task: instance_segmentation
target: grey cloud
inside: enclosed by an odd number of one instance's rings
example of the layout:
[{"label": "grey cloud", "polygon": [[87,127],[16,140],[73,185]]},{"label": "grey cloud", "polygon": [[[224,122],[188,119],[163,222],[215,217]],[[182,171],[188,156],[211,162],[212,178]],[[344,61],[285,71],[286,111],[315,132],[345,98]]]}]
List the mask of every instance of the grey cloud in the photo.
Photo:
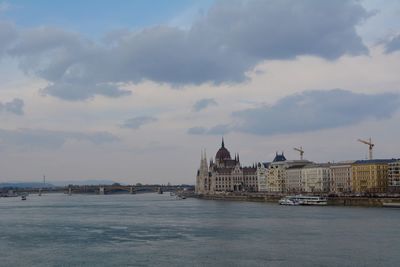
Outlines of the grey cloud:
[{"label": "grey cloud", "polygon": [[6,147],[19,148],[23,150],[36,149],[54,149],[62,147],[68,140],[85,141],[97,144],[103,144],[118,141],[119,138],[107,132],[101,132],[85,133],[79,132],[57,131],[38,129],[29,129],[23,128],[14,130],[0,129],[0,147]]},{"label": "grey cloud", "polygon": [[228,124],[219,124],[221,125],[217,125],[207,130],[208,135],[209,134],[216,135],[220,135],[225,134],[231,131],[232,130],[232,126]]},{"label": "grey cloud", "polygon": [[[370,118],[383,119],[391,117],[400,107],[400,95],[391,93],[376,94],[372,95],[357,93],[345,90],[335,89],[327,91],[307,91],[300,94],[291,95],[283,98],[275,104],[271,106],[262,106],[235,112],[232,115],[233,120],[231,124],[227,125],[218,125],[210,129],[203,129],[203,132],[198,131],[198,134],[220,134],[224,131],[232,131],[245,132],[260,135],[266,135],[281,134],[305,132],[346,126],[356,124],[362,121]],[[221,129],[221,131],[216,131],[212,129]]]},{"label": "grey cloud", "polygon": [[163,26],[152,27],[136,32],[121,31],[114,34],[109,33],[103,42],[92,42],[79,35],[57,29],[45,27],[23,31],[9,54],[20,59],[20,67],[47,80],[50,84],[42,92],[62,99],[73,100],[87,99],[96,95],[115,96],[127,95],[131,92],[118,88],[121,83],[138,83],[147,80],[179,86],[190,84],[240,82],[247,79],[246,73],[262,61],[272,59],[290,59],[302,55],[313,55],[332,60],[345,54],[356,55],[368,52],[354,28],[369,15],[358,1],[347,0],[335,1],[305,0],[301,1],[295,0],[276,1],[272,0],[255,1],[235,0],[235,1],[217,1],[207,14],[195,21],[189,30]]},{"label": "grey cloud", "polygon": [[148,116],[141,116],[137,117],[131,118],[125,121],[121,126],[121,128],[138,129],[142,126],[148,124],[152,123],[157,121],[157,118]]},{"label": "grey cloud", "polygon": [[187,132],[189,134],[196,135],[200,135],[207,134],[207,129],[204,127],[191,127],[193,128],[189,128]]},{"label": "grey cloud", "polygon": [[14,98],[12,101],[8,102],[0,103],[0,112],[3,111],[11,113],[18,115],[23,115],[24,113],[23,109],[24,107],[24,102],[23,100],[18,98]]},{"label": "grey cloud", "polygon": [[214,99],[210,98],[207,98],[199,100],[193,105],[193,111],[198,112],[211,106],[217,106],[218,104]]},{"label": "grey cloud", "polygon": [[197,135],[205,135],[203,134],[212,135],[222,135],[227,133],[233,130],[232,126],[228,124],[221,124],[210,128],[200,127],[195,127],[189,128],[187,132],[188,134]]},{"label": "grey cloud", "polygon": [[397,35],[388,41],[385,45],[385,52],[388,53],[396,52],[396,51],[400,50],[400,35]]},{"label": "grey cloud", "polygon": [[16,29],[14,25],[10,23],[0,21],[0,57],[6,51],[15,40],[17,38],[18,34]]},{"label": "grey cloud", "polygon": [[49,85],[41,90],[41,92],[44,96],[48,94],[65,100],[75,101],[76,100],[85,100],[91,98],[96,94],[111,97],[118,97],[127,95],[131,95],[129,91],[119,89],[119,88],[113,85],[105,84],[99,84],[83,83],[85,84],[77,83],[71,83],[60,82],[53,84]]}]

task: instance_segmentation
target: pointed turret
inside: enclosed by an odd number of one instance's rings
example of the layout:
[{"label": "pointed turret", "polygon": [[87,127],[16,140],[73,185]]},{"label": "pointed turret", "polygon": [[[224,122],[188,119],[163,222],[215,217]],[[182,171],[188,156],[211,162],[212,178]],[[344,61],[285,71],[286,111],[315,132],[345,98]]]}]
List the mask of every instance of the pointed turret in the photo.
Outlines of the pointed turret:
[{"label": "pointed turret", "polygon": [[222,142],[221,147],[224,148],[224,138],[222,136]]}]

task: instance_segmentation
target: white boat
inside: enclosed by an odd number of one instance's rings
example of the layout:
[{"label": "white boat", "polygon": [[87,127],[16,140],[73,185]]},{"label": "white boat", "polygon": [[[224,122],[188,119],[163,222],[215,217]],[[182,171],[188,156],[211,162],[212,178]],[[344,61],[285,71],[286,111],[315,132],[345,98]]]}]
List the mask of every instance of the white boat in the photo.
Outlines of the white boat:
[{"label": "white boat", "polygon": [[300,201],[300,205],[312,205],[323,206],[327,205],[327,199],[322,197],[314,196],[316,197],[306,197],[302,200]]},{"label": "white boat", "polygon": [[289,198],[291,197],[286,197],[279,200],[279,202],[280,205],[285,205],[292,206],[299,205],[299,203],[293,199]]},{"label": "white boat", "polygon": [[21,198],[21,200],[26,200],[27,199],[25,195],[22,195]]},{"label": "white boat", "polygon": [[312,205],[323,206],[327,205],[327,199],[322,197],[316,196],[310,196],[297,195],[293,196],[287,196],[278,201],[280,205]]}]

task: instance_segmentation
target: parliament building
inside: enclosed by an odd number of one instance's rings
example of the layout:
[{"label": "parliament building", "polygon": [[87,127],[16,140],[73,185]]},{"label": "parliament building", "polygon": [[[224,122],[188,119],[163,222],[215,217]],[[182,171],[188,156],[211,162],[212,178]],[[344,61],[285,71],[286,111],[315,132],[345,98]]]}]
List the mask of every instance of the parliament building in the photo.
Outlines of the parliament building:
[{"label": "parliament building", "polygon": [[240,191],[254,192],[258,191],[257,174],[257,166],[243,167],[240,165],[239,154],[235,154],[235,156],[232,160],[229,150],[225,146],[223,138],[222,143],[220,148],[217,152],[214,161],[211,157],[209,164],[205,153],[202,153],[201,158],[200,167],[198,170],[196,180],[196,194],[214,194],[220,192],[242,192]]}]

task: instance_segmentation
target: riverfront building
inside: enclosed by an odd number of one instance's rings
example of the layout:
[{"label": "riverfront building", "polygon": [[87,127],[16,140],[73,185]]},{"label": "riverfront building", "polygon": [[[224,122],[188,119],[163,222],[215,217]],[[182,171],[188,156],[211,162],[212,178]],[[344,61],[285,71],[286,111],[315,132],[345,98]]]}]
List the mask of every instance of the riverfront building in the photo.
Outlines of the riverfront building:
[{"label": "riverfront building", "polygon": [[301,171],[302,182],[303,186],[305,192],[309,192],[311,193],[318,192],[320,193],[325,192],[329,192],[330,186],[330,164],[315,164],[313,165],[305,166]]},{"label": "riverfront building", "polygon": [[217,194],[227,192],[262,192],[275,194],[286,193],[375,193],[400,192],[400,160],[390,159],[362,160],[333,163],[327,163],[317,164],[307,160],[287,160],[283,153],[276,153],[275,157],[272,162],[259,163],[252,166],[245,167],[240,164],[239,153],[232,158],[222,139],[222,143],[215,156],[208,161],[204,152],[201,156],[200,167],[197,172],[195,190],[197,194]]},{"label": "riverfront building", "polygon": [[389,192],[393,192],[400,193],[400,159],[389,163],[388,166],[388,190]]},{"label": "riverfront building", "polygon": [[267,179],[266,178],[267,184],[267,191],[269,192],[273,192],[277,193],[284,192],[285,188],[285,181],[287,164],[286,163],[286,159],[283,153],[281,154],[276,153],[276,155],[273,161],[269,166],[268,170]]},{"label": "riverfront building", "polygon": [[330,175],[330,192],[337,193],[350,193],[352,189],[352,163],[354,163],[354,161],[349,161],[347,162],[331,164],[330,169],[331,174]]},{"label": "riverfront building", "polygon": [[[276,153],[274,160],[269,164],[267,178],[267,191],[273,193],[278,193],[289,192],[295,188],[297,189],[298,176],[294,175],[288,176],[288,169],[293,168],[300,168],[312,163],[312,162],[305,160],[286,160],[286,159],[283,153],[281,154]],[[294,174],[291,171],[290,174]]]},{"label": "riverfront building", "polygon": [[202,153],[200,167],[197,173],[196,182],[196,193],[201,194],[213,194],[221,192],[242,192],[240,191],[254,192],[258,191],[257,172],[257,168],[255,165],[248,167],[242,167],[239,158],[239,153],[232,160],[229,150],[225,147],[224,140],[222,140],[221,148],[217,152],[215,156],[215,163],[212,158],[208,166],[206,155]]},{"label": "riverfront building", "polygon": [[257,166],[257,177],[258,187],[258,191],[263,192],[267,192],[268,190],[267,182],[268,170],[270,164],[269,162],[267,163],[258,163]]},{"label": "riverfront building", "polygon": [[302,167],[294,166],[287,168],[286,173],[286,191],[288,192],[295,193],[299,193],[304,192],[304,187],[302,183],[302,178],[301,173]]},{"label": "riverfront building", "polygon": [[383,159],[376,159],[374,160],[363,160],[355,161],[352,165],[352,191],[358,193],[386,193],[388,189],[388,174],[389,164],[395,160]]}]

